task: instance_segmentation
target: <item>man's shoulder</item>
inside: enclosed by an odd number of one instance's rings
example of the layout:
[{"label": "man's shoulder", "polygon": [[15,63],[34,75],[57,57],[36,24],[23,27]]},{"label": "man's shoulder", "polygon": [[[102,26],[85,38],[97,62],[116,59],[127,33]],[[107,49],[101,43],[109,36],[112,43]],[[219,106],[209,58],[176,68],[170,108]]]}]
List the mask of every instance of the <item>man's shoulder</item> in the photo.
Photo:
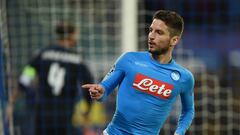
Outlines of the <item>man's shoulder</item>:
[{"label": "man's shoulder", "polygon": [[133,51],[131,52],[126,52],[125,54],[138,55],[146,55],[148,53],[145,51],[134,51],[136,52]]},{"label": "man's shoulder", "polygon": [[191,71],[189,70],[191,69],[187,69],[189,68],[182,66],[184,65],[181,65],[176,62],[175,61],[175,66],[183,77],[185,77],[191,79],[193,78],[193,75]]},{"label": "man's shoulder", "polygon": [[138,58],[142,56],[142,57],[147,55],[147,52],[126,52],[121,55],[127,57],[132,57],[130,58],[134,57],[138,57]]},{"label": "man's shoulder", "polygon": [[80,64],[82,62],[82,58],[81,55],[74,51],[66,49],[61,47],[55,46],[51,46],[44,48],[41,52],[41,56],[42,60],[56,61],[65,63]]}]

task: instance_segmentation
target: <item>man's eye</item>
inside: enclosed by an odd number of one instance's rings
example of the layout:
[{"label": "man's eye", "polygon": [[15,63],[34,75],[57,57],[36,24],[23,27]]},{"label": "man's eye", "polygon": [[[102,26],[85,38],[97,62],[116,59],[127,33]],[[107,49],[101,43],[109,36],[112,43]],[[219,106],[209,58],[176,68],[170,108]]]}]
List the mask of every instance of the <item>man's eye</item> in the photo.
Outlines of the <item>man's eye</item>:
[{"label": "man's eye", "polygon": [[156,32],[160,35],[164,34],[164,32],[162,31],[158,31]]},{"label": "man's eye", "polygon": [[149,32],[152,32],[152,29],[149,29]]}]

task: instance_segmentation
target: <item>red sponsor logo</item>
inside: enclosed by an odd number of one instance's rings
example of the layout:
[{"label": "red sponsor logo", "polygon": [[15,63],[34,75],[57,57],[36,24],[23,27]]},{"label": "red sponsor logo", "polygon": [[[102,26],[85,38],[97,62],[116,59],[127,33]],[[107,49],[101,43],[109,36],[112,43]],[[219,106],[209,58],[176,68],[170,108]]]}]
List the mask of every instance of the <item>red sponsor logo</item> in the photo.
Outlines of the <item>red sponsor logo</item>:
[{"label": "red sponsor logo", "polygon": [[133,86],[134,88],[143,92],[145,92],[152,95],[165,99],[168,99],[171,95],[173,89],[173,85],[157,80],[141,74],[137,74],[134,81]]}]

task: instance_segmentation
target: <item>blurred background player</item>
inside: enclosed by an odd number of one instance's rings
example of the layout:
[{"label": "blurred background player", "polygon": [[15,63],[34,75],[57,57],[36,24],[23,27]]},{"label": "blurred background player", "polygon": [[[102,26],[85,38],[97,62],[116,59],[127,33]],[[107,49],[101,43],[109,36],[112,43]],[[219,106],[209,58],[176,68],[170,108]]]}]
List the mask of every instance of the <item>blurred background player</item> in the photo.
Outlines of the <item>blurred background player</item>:
[{"label": "blurred background player", "polygon": [[[88,104],[91,104],[90,98],[89,94],[85,90],[83,91],[79,84],[89,83],[93,81],[92,75],[87,67],[83,62],[79,54],[72,49],[76,46],[76,30],[74,26],[68,23],[61,23],[56,26],[55,30],[57,37],[57,41],[52,45],[42,49],[34,57],[24,68],[19,80],[19,84],[21,91],[25,91],[31,98],[36,95],[36,111],[35,128],[36,126],[35,135],[71,135],[76,133],[72,126],[72,116],[75,102],[81,98],[85,98]],[[11,97],[9,101],[8,110],[8,116],[11,116],[13,105],[16,101],[20,91],[15,91]],[[24,135],[28,129],[29,131],[29,124],[26,128],[22,127],[21,130]],[[87,109],[86,114],[90,111]],[[33,131],[29,133],[33,135]],[[31,104],[34,103],[30,100]],[[36,89],[33,87],[36,86]]]}]

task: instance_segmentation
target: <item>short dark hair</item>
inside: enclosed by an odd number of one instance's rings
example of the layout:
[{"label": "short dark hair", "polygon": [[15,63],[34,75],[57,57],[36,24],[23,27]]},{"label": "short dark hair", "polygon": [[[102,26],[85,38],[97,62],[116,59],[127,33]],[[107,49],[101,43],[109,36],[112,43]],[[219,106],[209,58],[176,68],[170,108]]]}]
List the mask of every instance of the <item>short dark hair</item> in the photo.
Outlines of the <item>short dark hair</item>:
[{"label": "short dark hair", "polygon": [[74,25],[73,25],[69,23],[60,23],[56,25],[55,32],[57,35],[59,39],[65,39],[69,37],[69,34],[71,34],[75,33],[75,29]]},{"label": "short dark hair", "polygon": [[165,10],[159,10],[154,14],[153,19],[159,19],[163,21],[170,29],[169,28],[170,34],[170,36],[176,36],[174,35],[180,36],[182,35],[184,28],[184,21],[182,17],[177,13],[173,11]]}]

